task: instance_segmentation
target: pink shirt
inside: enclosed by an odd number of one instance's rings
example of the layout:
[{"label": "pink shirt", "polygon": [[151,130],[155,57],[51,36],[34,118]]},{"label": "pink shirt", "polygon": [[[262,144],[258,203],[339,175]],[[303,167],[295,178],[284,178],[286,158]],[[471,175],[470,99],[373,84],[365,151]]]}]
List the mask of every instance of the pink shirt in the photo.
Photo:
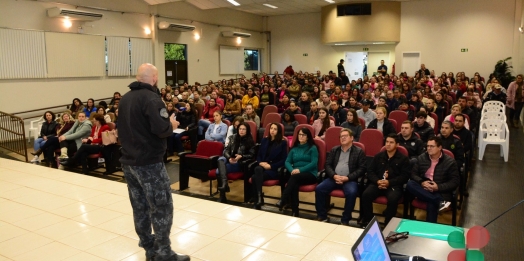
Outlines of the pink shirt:
[{"label": "pink shirt", "polygon": [[439,160],[442,155],[442,153],[437,160],[434,160],[430,158],[431,160],[431,164],[430,168],[426,171],[425,176],[427,178],[431,180],[433,180],[434,172],[436,166]]}]

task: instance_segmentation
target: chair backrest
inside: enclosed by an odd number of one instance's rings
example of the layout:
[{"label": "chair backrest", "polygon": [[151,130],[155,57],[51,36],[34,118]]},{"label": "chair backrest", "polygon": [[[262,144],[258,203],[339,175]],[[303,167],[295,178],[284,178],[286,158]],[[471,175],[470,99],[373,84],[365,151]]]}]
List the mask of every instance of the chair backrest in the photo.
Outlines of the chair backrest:
[{"label": "chair backrest", "polygon": [[366,123],[364,119],[360,117],[359,116],[359,121],[362,127],[362,130],[366,129],[367,125],[366,127]]},{"label": "chair backrest", "polygon": [[198,143],[197,148],[195,154],[201,156],[209,157],[214,156],[221,156],[223,153],[224,148],[224,144],[220,142],[204,140],[203,140]]},{"label": "chair backrest", "polygon": [[295,120],[300,124],[307,124],[307,119],[306,115],[300,114],[295,114]]},{"label": "chair backrest", "polygon": [[448,96],[449,95],[452,97],[453,103],[456,103],[456,93],[452,92],[448,92]]},{"label": "chair backrest", "polygon": [[438,129],[439,124],[438,117],[434,112],[430,112],[429,115],[434,119],[435,123],[434,131],[435,135],[438,135],[439,133],[439,127]]},{"label": "chair backrest", "polygon": [[482,109],[482,113],[486,112],[487,111],[493,111],[504,112],[505,110],[505,104],[499,101],[488,101],[484,103]]},{"label": "chair backrest", "polygon": [[255,143],[257,142],[257,127],[256,122],[252,121],[246,121],[244,122],[250,125],[250,128],[251,134]]},{"label": "chair backrest", "polygon": [[470,119],[469,115],[465,114],[463,114],[463,115],[465,119],[465,123],[466,121],[469,125],[471,131],[472,123]]},{"label": "chair backrest", "polygon": [[274,122],[281,123],[282,121],[281,115],[277,112],[271,112],[266,115],[265,121],[263,126],[267,126],[267,124]]},{"label": "chair backrest", "polygon": [[[409,154],[406,148],[402,146],[398,146],[397,149],[400,153],[408,157],[409,157]],[[386,148],[387,147],[383,146],[380,151],[381,151],[381,152],[386,150]]]},{"label": "chair backrest", "polygon": [[444,154],[449,156],[454,159],[455,158],[453,153],[450,151],[446,149],[443,149],[443,152]]},{"label": "chair backrest", "polygon": [[335,122],[335,120],[334,116],[329,116],[330,120],[333,120],[331,121]]},{"label": "chair backrest", "polygon": [[204,107],[205,106],[199,103],[198,103],[194,105],[197,112],[197,119],[200,119],[202,115]]},{"label": "chair backrest", "polygon": [[326,151],[329,152],[330,152],[333,147],[340,145],[340,140],[339,135],[340,137],[340,131],[344,128],[337,126],[333,127],[331,127],[326,130],[325,137],[324,141],[326,145]]},{"label": "chair backrest", "polygon": [[408,115],[406,112],[399,110],[393,110],[389,115],[388,119],[390,120],[394,120],[397,122],[396,131],[397,133],[398,131],[399,133],[402,122],[408,120]]},{"label": "chair backrest", "polygon": [[505,141],[507,136],[507,132],[509,132],[509,130],[506,122],[504,121],[499,120],[495,119],[490,119],[483,121],[483,123],[486,129],[486,137],[483,139],[486,141]]},{"label": "chair backrest", "polygon": [[365,154],[366,150],[365,145],[363,143],[357,142],[353,142],[353,146],[354,145],[357,147],[361,148],[364,152]]},{"label": "chair backrest", "polygon": [[[264,130],[264,132],[263,137],[267,137],[269,136],[270,126],[270,124],[273,122],[268,122]],[[284,127],[282,123],[277,123],[279,124],[282,131],[283,134],[284,132]]]},{"label": "chair backrest", "polygon": [[106,114],[109,115],[110,118],[113,123],[116,119],[116,117],[114,113],[113,112],[110,112]]},{"label": "chair backrest", "polygon": [[230,121],[226,119],[222,119],[222,122],[226,124],[229,129],[229,126],[231,126],[231,122]]},{"label": "chair backrest", "polygon": [[380,150],[382,148],[383,144],[383,133],[376,129],[366,129],[364,130],[363,130],[360,137],[359,142],[365,145],[366,151],[366,156],[374,157]]},{"label": "chair backrest", "polygon": [[308,124],[300,124],[295,128],[294,132],[292,142],[293,145],[297,139],[298,131],[299,133],[300,129],[304,128],[304,127],[309,129],[313,137],[314,137],[314,130],[312,126]]},{"label": "chair backrest", "polygon": [[324,141],[320,140],[315,140],[315,145],[317,146],[319,158],[318,161],[318,169],[319,171],[323,169],[324,169],[325,165],[326,157],[326,146]]},{"label": "chair backrest", "polygon": [[389,122],[390,121],[394,128],[397,133],[400,132],[400,127],[401,123],[396,123],[398,122],[394,119],[392,119],[388,118]]},{"label": "chair backrest", "polygon": [[110,130],[114,130],[116,126],[117,125],[113,122],[108,122],[107,124]]},{"label": "chair backrest", "polygon": [[[272,121],[270,121],[266,122],[266,118],[269,113],[278,113],[278,109],[277,106],[273,105],[266,105],[263,110],[261,120],[261,127],[268,125],[266,124],[270,122]],[[278,122],[280,122],[279,120]]]}]

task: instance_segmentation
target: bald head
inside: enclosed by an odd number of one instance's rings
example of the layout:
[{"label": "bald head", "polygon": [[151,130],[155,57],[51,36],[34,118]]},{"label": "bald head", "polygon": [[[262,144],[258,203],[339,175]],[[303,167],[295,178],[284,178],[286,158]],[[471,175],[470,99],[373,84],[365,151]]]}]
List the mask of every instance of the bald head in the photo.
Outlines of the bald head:
[{"label": "bald head", "polygon": [[149,84],[153,86],[155,86],[158,80],[158,72],[157,68],[153,65],[148,63],[146,63],[139,66],[136,77],[137,81]]}]

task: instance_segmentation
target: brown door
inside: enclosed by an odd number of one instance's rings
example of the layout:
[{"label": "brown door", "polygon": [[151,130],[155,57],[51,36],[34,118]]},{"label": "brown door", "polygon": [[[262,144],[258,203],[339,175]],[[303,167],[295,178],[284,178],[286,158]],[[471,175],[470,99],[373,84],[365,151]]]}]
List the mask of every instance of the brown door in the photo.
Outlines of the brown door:
[{"label": "brown door", "polygon": [[172,86],[178,85],[182,85],[183,83],[188,81],[187,64],[187,60],[165,60],[166,85],[167,84],[168,84]]}]

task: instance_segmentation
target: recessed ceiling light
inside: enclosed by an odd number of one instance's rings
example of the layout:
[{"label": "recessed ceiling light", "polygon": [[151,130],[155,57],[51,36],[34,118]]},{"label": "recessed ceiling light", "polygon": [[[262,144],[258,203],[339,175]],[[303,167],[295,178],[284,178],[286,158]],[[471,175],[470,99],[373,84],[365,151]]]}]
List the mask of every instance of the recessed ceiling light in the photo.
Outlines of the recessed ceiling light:
[{"label": "recessed ceiling light", "polygon": [[264,6],[269,7],[274,9],[279,8],[275,6],[270,4],[263,4]]},{"label": "recessed ceiling light", "polygon": [[240,4],[234,0],[227,0],[228,2],[236,6],[240,6]]},{"label": "recessed ceiling light", "polygon": [[331,0],[324,0],[327,2],[331,4],[335,3],[335,1]]},{"label": "recessed ceiling light", "polygon": [[385,44],[385,42],[373,42],[373,44]]}]

